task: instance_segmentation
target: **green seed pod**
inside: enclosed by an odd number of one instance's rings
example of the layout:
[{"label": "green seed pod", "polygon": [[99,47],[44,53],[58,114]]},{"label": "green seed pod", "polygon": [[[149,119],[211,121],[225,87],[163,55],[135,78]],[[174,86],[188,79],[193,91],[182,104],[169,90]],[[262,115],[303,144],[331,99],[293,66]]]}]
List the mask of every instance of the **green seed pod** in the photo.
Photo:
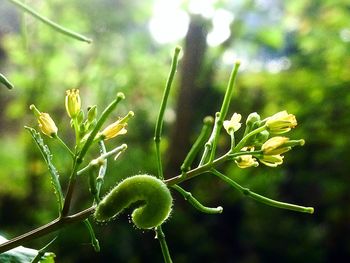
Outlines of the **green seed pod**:
[{"label": "green seed pod", "polygon": [[143,229],[148,229],[156,227],[162,224],[170,215],[172,208],[172,197],[170,192],[165,183],[153,176],[147,175],[135,175],[124,180],[112,189],[110,193],[106,195],[97,207],[94,216],[97,221],[107,221],[115,217],[126,208],[135,203],[140,204],[139,207],[134,210],[132,214],[132,220],[137,227]]}]

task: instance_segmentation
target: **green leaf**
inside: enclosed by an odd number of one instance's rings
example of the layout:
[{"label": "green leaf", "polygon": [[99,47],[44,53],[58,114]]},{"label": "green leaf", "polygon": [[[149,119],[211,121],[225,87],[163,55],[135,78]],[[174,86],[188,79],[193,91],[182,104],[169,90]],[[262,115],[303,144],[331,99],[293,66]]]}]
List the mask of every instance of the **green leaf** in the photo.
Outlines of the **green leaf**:
[{"label": "green leaf", "polygon": [[30,133],[35,142],[39,149],[48,167],[51,177],[51,183],[54,189],[54,192],[57,198],[57,202],[59,206],[59,211],[62,211],[63,205],[63,195],[61,187],[59,180],[59,174],[52,162],[52,155],[48,147],[44,142],[39,132],[38,132],[34,129],[30,127],[25,126],[25,130],[26,128]]},{"label": "green leaf", "polygon": [[[39,252],[38,250],[28,248],[21,246],[20,246],[16,248],[0,254],[0,262],[3,263],[26,263],[30,262],[36,257]],[[38,262],[41,263],[52,263],[56,262],[54,261],[55,254],[50,252],[46,252],[41,258]],[[8,240],[7,239],[1,236],[0,237],[0,244],[5,242]]]}]

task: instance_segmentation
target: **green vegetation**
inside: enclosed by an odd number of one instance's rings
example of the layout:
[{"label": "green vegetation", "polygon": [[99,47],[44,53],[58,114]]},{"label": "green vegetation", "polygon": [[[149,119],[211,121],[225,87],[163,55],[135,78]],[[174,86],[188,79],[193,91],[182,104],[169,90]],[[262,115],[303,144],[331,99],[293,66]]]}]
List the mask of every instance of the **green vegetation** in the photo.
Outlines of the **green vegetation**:
[{"label": "green vegetation", "polygon": [[[28,241],[20,245],[38,249],[43,256],[46,251],[54,251],[58,262],[163,262],[163,257],[152,231],[134,230],[128,219],[128,210],[106,226],[83,220],[94,213],[95,206],[111,187],[135,174],[152,174],[164,179],[174,199],[173,211],[164,225],[155,229],[165,258],[172,258],[173,262],[216,262],[219,258],[223,262],[286,262],[341,262],[350,257],[349,222],[349,182],[348,169],[350,117],[347,111],[350,105],[349,85],[350,81],[349,64],[350,19],[347,1],[293,1],[282,3],[271,1],[243,1],[234,4],[218,0],[214,9],[224,17],[225,11],[234,15],[229,24],[231,35],[217,46],[207,46],[207,33],[215,28],[214,16],[191,15],[189,29],[183,42],[164,44],[154,43],[147,26],[152,14],[152,1],[74,1],[25,2],[33,9],[56,23],[93,39],[91,44],[77,41],[53,28],[13,5],[9,0],[7,8],[17,11],[17,30],[0,34],[0,84],[12,89],[0,88],[2,110],[0,114],[1,165],[0,178],[0,234],[9,239],[50,222],[49,229],[60,230],[39,239]],[[183,46],[177,72],[166,95],[168,101],[159,114],[159,106],[170,63],[169,52],[177,44]],[[35,126],[37,117],[28,108],[34,102],[38,109],[49,112],[57,128],[44,130],[43,139]],[[64,110],[64,91],[80,89],[82,115],[71,105]],[[283,110],[290,127],[268,124],[265,118]],[[109,105],[119,92],[124,92],[126,99],[119,103],[117,112],[102,113],[104,105]],[[277,207],[312,213],[312,208],[292,205],[288,203],[306,204],[315,207],[314,215],[290,212],[262,205],[252,199]],[[230,69],[237,58],[241,59],[241,66],[234,68],[232,82],[238,74],[232,95],[227,85]],[[265,134],[275,129],[292,129],[295,125],[291,113],[297,117],[298,125],[285,140],[285,134]],[[128,134],[106,141],[105,145],[93,140],[118,133],[123,134],[128,119]],[[156,122],[156,141],[160,141],[155,149],[152,139]],[[257,122],[245,122],[234,111]],[[115,163],[107,159],[111,154],[115,155],[120,155]],[[55,220],[58,213],[66,217],[65,221]],[[299,138],[306,139],[303,147],[288,148],[304,144]],[[116,114],[126,118],[124,122],[116,118]],[[192,8],[184,4],[181,8],[186,11]],[[204,126],[201,120],[208,115],[216,118],[206,118]],[[57,235],[57,239],[41,251]],[[113,125],[107,130],[108,119]],[[72,155],[76,164],[72,170]],[[267,144],[271,137],[278,139]],[[105,116],[99,123],[97,116]],[[92,131],[94,136],[84,137]]]}]

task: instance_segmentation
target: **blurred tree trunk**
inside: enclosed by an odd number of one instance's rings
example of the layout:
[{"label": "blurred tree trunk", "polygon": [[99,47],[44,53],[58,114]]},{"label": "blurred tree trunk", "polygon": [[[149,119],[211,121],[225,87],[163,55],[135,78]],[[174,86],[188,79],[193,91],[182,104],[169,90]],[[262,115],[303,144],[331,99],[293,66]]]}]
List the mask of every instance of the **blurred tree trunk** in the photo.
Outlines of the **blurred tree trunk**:
[{"label": "blurred tree trunk", "polygon": [[184,48],[184,54],[181,65],[180,72],[181,76],[180,85],[178,89],[178,93],[176,109],[176,120],[172,129],[172,133],[170,141],[168,157],[168,164],[166,170],[166,177],[174,176],[179,173],[179,168],[189,149],[190,143],[189,135],[193,133],[194,110],[201,104],[200,95],[200,88],[198,85],[200,75],[203,67],[205,54],[207,47],[206,41],[207,31],[203,19],[196,17],[192,17],[190,23],[188,32],[186,36]]},{"label": "blurred tree trunk", "polygon": [[222,55],[232,43],[234,39],[233,35],[225,41],[219,46],[212,50],[211,55],[207,50],[207,44],[206,40],[208,31],[209,23],[210,22],[199,16],[192,16],[188,32],[185,39],[184,54],[180,69],[180,73],[181,77],[178,92],[176,110],[176,120],[173,127],[169,145],[170,150],[167,157],[166,177],[174,176],[180,172],[180,167],[194,140],[193,135],[194,130],[199,132],[202,120],[206,115],[212,115],[219,109],[223,94],[214,88],[214,78],[218,61]]}]

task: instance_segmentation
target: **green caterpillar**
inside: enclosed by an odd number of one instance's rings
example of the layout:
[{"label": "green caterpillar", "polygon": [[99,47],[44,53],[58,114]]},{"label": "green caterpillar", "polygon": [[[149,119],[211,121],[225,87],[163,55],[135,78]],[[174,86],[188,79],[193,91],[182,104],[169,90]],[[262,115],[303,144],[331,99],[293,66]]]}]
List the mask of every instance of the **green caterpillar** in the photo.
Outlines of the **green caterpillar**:
[{"label": "green caterpillar", "polygon": [[172,197],[170,192],[165,183],[153,176],[147,175],[135,175],[124,180],[114,187],[109,194],[106,195],[96,208],[94,215],[96,220],[101,222],[109,220],[115,217],[133,203],[142,204],[132,212],[132,220],[137,227],[143,229],[148,229],[156,227],[162,224],[170,215],[172,208]]}]

